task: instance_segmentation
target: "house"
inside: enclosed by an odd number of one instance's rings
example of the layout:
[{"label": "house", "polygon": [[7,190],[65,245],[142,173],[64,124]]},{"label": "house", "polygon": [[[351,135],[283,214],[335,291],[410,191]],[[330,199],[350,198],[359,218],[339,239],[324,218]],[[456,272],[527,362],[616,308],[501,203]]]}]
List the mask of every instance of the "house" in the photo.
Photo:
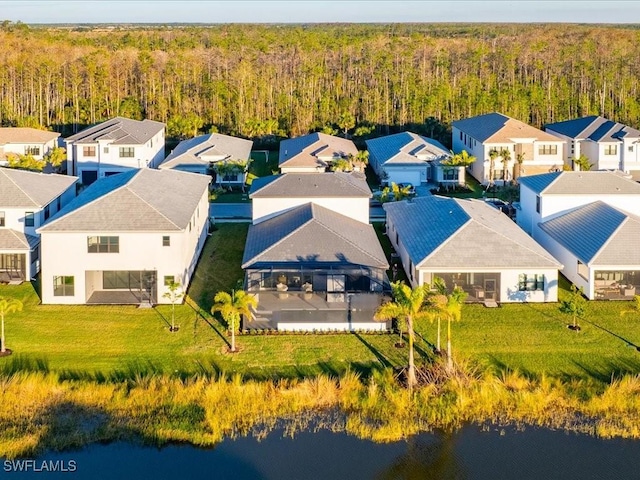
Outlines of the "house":
[{"label": "house", "polygon": [[[452,144],[455,154],[465,150],[477,159],[468,170],[481,183],[486,185],[496,181],[509,181],[523,176],[561,170],[564,163],[563,156],[564,140],[519,121],[498,113],[490,113],[456,121],[452,125]],[[508,152],[508,154],[500,154],[500,152]]]},{"label": "house", "polygon": [[[217,164],[229,162],[240,162],[249,163],[253,141],[216,133],[212,133],[181,141],[170,154],[160,165],[159,169],[172,169],[203,174],[210,174]],[[244,183],[246,179],[246,171],[231,171],[222,176],[217,176],[216,182],[234,185]]]},{"label": "house", "polygon": [[170,303],[163,295],[168,292],[167,285],[174,281],[181,284],[183,291],[187,289],[207,235],[208,227],[208,187],[211,177],[172,170],[136,169],[97,180],[37,231],[41,234],[42,269],[41,274],[42,304],[143,304]]},{"label": "house", "polygon": [[579,207],[555,217],[540,224],[541,231],[536,238],[547,250],[562,262],[564,266],[562,273],[575,285],[584,289],[584,294],[590,299],[612,299],[631,300],[640,290],[640,249],[637,244],[640,237],[640,217],[617,208],[599,200]]},{"label": "house", "polygon": [[42,160],[44,156],[57,146],[59,133],[30,128],[1,127],[0,130],[0,164],[6,164],[8,156],[12,154],[23,155],[31,155],[38,160]]},{"label": "house", "polygon": [[253,203],[254,220],[248,231],[242,265],[245,272],[245,288],[259,298],[258,308],[252,318],[245,321],[244,328],[276,328],[280,330],[387,330],[390,324],[373,321],[373,315],[389,289],[386,271],[389,265],[373,227],[368,222],[368,200],[372,195],[361,173],[290,173],[253,181],[251,195]]},{"label": "house", "polygon": [[64,175],[46,174],[7,168],[0,168],[0,283],[19,283],[33,278],[40,271],[40,239],[35,230],[67,204],[75,197],[77,178]]},{"label": "house", "polygon": [[384,205],[387,216],[387,234],[401,261],[412,286],[432,283],[435,277],[442,277],[449,289],[458,286],[468,293],[467,302],[557,302],[558,270],[562,265],[516,225],[505,215],[480,200],[448,198],[439,196],[417,197],[411,201],[392,202]]},{"label": "house", "polygon": [[620,172],[600,171],[562,171],[524,177],[520,179],[520,195],[519,210],[516,217],[518,225],[537,240],[540,223],[577,208],[599,200],[605,203],[636,215],[640,215],[640,184],[633,181]]},{"label": "house", "polygon": [[295,207],[311,202],[320,205],[365,224],[369,224],[369,200],[373,195],[366,181],[365,175],[361,173],[328,172],[326,173],[292,173],[276,175],[254,179],[248,196],[252,201],[252,222],[256,224],[261,222]]},{"label": "house", "polygon": [[138,121],[121,117],[117,117],[88,128],[64,140],[67,146],[67,174],[79,177],[82,185],[88,185],[101,178],[123,172],[128,170],[148,167],[156,168],[164,158],[165,134],[165,124],[157,121],[147,120]]},{"label": "house", "polygon": [[346,159],[350,156],[355,156],[359,153],[353,142],[346,139],[317,132],[303,136],[285,140],[280,143],[279,156],[279,166],[281,173],[324,172],[330,167],[331,163],[339,159]]},{"label": "house", "polygon": [[369,153],[369,164],[384,183],[409,183],[413,185],[428,183],[465,184],[465,167],[447,167],[440,164],[441,160],[448,160],[452,154],[438,141],[409,132],[402,132],[397,134],[390,135],[366,141],[367,149]]},{"label": "house", "polygon": [[593,115],[545,125],[545,131],[565,141],[563,148],[563,158],[566,165],[574,168],[573,159],[578,158],[582,155],[586,156],[595,170],[619,170],[629,173],[635,172],[640,180],[640,130],[606,119],[600,116]]}]

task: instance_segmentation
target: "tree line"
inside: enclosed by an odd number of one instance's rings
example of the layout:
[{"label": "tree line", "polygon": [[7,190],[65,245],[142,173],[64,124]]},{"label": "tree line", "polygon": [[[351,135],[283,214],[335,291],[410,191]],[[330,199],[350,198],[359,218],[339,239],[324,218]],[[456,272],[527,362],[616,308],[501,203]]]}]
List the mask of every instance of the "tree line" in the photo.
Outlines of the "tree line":
[{"label": "tree line", "polygon": [[450,144],[448,129],[452,121],[496,110],[535,126],[591,114],[599,114],[636,127],[640,126],[640,31],[632,26],[450,24],[334,25],[264,25],[154,26],[36,27],[4,21],[0,26],[0,125],[39,126],[67,134],[116,115],[157,120],[169,124],[169,134],[177,138],[211,130],[257,139],[297,136],[312,131],[346,132],[363,137],[410,129]]}]

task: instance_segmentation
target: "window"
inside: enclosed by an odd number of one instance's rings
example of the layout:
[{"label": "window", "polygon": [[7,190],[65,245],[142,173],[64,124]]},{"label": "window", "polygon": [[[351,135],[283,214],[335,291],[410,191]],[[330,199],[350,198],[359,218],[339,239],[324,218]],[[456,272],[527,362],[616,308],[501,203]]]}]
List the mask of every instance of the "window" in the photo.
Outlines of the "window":
[{"label": "window", "polygon": [[105,146],[103,149],[103,152],[106,154],[110,153],[109,152],[109,147]]},{"label": "window", "polygon": [[40,147],[38,146],[26,146],[25,149],[25,155],[32,155],[39,156],[40,154]]},{"label": "window", "polygon": [[54,288],[54,296],[74,296],[74,276],[53,276]]},{"label": "window", "polygon": [[604,149],[604,154],[607,155],[617,155],[617,145],[606,145]]},{"label": "window", "polygon": [[61,200],[59,196],[56,200],[56,209],[58,212],[61,208]]},{"label": "window", "polygon": [[540,291],[544,290],[544,274],[520,274],[519,277],[519,291]]},{"label": "window", "polygon": [[164,284],[165,286],[169,286],[170,284],[175,282],[175,276],[164,276]]},{"label": "window", "polygon": [[83,156],[86,157],[95,157],[96,155],[96,147],[94,146],[84,146],[83,149]]},{"label": "window", "polygon": [[119,253],[119,237],[115,236],[93,236],[91,237],[87,237],[88,243],[88,253]]},{"label": "window", "polygon": [[634,149],[633,145],[629,145],[631,146],[628,146],[628,152],[633,152],[634,150]]},{"label": "window", "polygon": [[443,180],[458,180],[459,174],[459,172],[457,168],[445,168],[447,169],[443,169]]},{"label": "window", "polygon": [[133,158],[135,154],[135,148],[133,147],[120,147],[119,152],[119,157],[122,158]]},{"label": "window", "polygon": [[227,174],[223,176],[223,181],[230,182],[237,182],[238,180],[238,174],[236,173],[232,174]]},{"label": "window", "polygon": [[162,244],[165,248],[166,247],[170,246],[170,236],[163,236],[162,239]]},{"label": "window", "polygon": [[577,273],[582,277],[587,280],[589,279],[589,270],[588,266],[579,260],[577,260]]},{"label": "window", "polygon": [[4,227],[5,225],[5,213],[4,211],[0,211],[0,227]]},{"label": "window", "polygon": [[541,198],[538,194],[538,196],[536,196],[536,212],[539,213],[541,212]]},{"label": "window", "polygon": [[25,226],[28,227],[34,227],[35,223],[35,217],[34,212],[25,212]]},{"label": "window", "polygon": [[538,153],[541,155],[553,155],[557,154],[557,145],[540,145],[539,148]]},{"label": "window", "polygon": [[48,205],[46,205],[44,209],[44,220],[46,221],[50,216],[50,206]]},{"label": "window", "polygon": [[464,132],[460,131],[460,140],[463,140],[463,133]]}]

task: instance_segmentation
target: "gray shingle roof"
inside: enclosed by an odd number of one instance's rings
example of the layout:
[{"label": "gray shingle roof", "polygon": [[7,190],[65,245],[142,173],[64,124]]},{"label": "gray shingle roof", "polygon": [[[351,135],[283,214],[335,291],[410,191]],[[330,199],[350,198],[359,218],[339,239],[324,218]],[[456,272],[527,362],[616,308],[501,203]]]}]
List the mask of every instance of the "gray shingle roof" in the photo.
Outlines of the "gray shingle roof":
[{"label": "gray shingle roof", "polygon": [[594,265],[640,265],[640,249],[637,244],[640,237],[640,219],[632,215],[615,208],[601,201],[597,201],[577,208],[567,213],[540,224],[540,228],[584,263]]},{"label": "gray shingle roof", "polygon": [[506,116],[499,113],[491,113],[452,122],[453,126],[466,133],[479,142],[496,143],[511,143],[513,138],[533,138],[537,140],[561,142],[560,139],[518,120]]},{"label": "gray shingle roof", "polygon": [[[173,170],[140,169],[127,172],[101,179],[90,186],[41,228],[37,232],[68,231],[87,231],[110,232],[137,231],[179,231],[185,229],[192,218],[197,206],[211,179],[207,176]],[[200,212],[202,216],[209,212]]]},{"label": "gray shingle roof", "polygon": [[249,158],[253,142],[250,140],[214,133],[206,135],[200,136],[180,142],[167,158],[162,163],[158,168],[175,168],[181,165],[202,165],[209,166],[210,160],[206,156],[224,156],[224,159],[237,160],[248,160]]},{"label": "gray shingle roof", "polygon": [[624,176],[621,172],[599,171],[563,171],[523,177],[519,178],[520,185],[525,185],[538,194],[568,194],[572,195],[615,194],[640,194],[640,184]]},{"label": "gray shingle roof", "polygon": [[66,139],[66,143],[95,143],[101,139],[111,140],[111,144],[132,145],[139,145],[144,144],[165,128],[166,124],[146,119],[141,121],[120,117],[116,117],[88,128]]},{"label": "gray shingle roof", "polygon": [[372,194],[364,175],[360,173],[327,172],[319,173],[289,173],[259,178],[253,181],[249,194],[250,198],[277,197],[365,197],[370,198]]},{"label": "gray shingle roof", "polygon": [[0,228],[0,250],[30,250],[39,244],[39,238],[28,234],[11,229],[5,228]]},{"label": "gray shingle roof", "polygon": [[[403,132],[399,133],[365,141],[367,148],[372,158],[378,165],[393,164],[400,164],[404,165],[413,164],[423,164],[428,161],[432,161],[445,158],[450,156],[450,152],[438,141],[409,132]],[[419,159],[417,155],[427,157],[424,159]]]},{"label": "gray shingle roof", "polygon": [[42,208],[62,194],[77,181],[77,177],[62,175],[41,173],[0,167],[0,208]]},{"label": "gray shingle roof", "polygon": [[479,200],[467,200],[434,196],[417,198],[410,202],[405,201],[384,204],[388,220],[393,222],[399,235],[400,241],[416,266],[427,268],[457,268],[462,269],[485,268],[558,268],[560,264],[504,214]]},{"label": "gray shingle roof", "polygon": [[353,143],[353,141],[342,138],[317,132],[303,136],[285,140],[280,143],[279,156],[279,167],[327,167],[326,163],[318,157],[345,157],[350,154],[355,155],[359,152]]},{"label": "gray shingle roof", "polygon": [[38,129],[22,127],[2,127],[0,130],[0,145],[16,143],[46,143],[57,138],[61,135],[56,132],[52,132]]},{"label": "gray shingle roof", "polygon": [[388,263],[372,226],[352,219],[315,204],[309,203],[295,208],[258,224],[250,225],[241,268],[247,268],[278,263],[300,263],[320,265],[359,265],[388,269]]},{"label": "gray shingle roof", "polygon": [[592,115],[571,120],[546,125],[546,130],[551,130],[575,139],[589,139],[597,142],[618,141],[626,136],[630,136],[634,138],[640,137],[640,131],[626,126],[622,124],[608,120],[600,116]]}]

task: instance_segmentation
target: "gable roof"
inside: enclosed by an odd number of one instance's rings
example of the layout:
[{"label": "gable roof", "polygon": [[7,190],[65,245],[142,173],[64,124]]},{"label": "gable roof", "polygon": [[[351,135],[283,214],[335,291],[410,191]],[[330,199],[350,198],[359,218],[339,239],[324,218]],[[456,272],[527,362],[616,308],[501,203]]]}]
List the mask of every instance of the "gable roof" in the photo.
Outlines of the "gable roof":
[{"label": "gable roof", "polygon": [[284,263],[327,265],[358,265],[388,269],[388,262],[372,226],[337,213],[313,203],[306,203],[262,222],[249,227],[242,264],[243,269],[267,264]]},{"label": "gable roof", "polygon": [[495,112],[452,122],[452,126],[456,128],[482,143],[514,143],[513,139],[533,139],[539,141],[545,141],[562,142],[561,139],[518,120],[517,120]]},{"label": "gable roof", "polygon": [[0,127],[0,145],[16,143],[45,143],[57,139],[60,135],[59,133],[31,128],[21,127]]},{"label": "gable roof", "polygon": [[0,228],[0,250],[31,250],[39,244],[39,238],[16,230],[5,228]]},{"label": "gable roof", "polygon": [[249,198],[278,197],[306,197],[310,198],[319,197],[363,197],[370,198],[372,194],[364,174],[359,173],[331,172],[322,172],[318,173],[289,173],[259,178],[253,181],[249,194]]},{"label": "gable roof", "polygon": [[640,184],[626,177],[622,172],[602,171],[563,171],[520,177],[519,183],[529,188],[537,194],[567,194],[571,195],[614,194],[621,194],[625,195],[636,194],[640,195]]},{"label": "gable roof", "polygon": [[640,265],[640,249],[636,246],[640,235],[640,218],[615,208],[601,201],[597,201],[578,208],[540,224],[542,230],[568,250],[583,263],[593,265]]},{"label": "gable roof", "polygon": [[388,221],[392,222],[398,233],[399,239],[415,265],[422,268],[452,268],[463,269],[486,268],[559,268],[560,263],[531,238],[504,214],[479,200],[458,199],[435,196],[417,197],[410,202],[405,201],[386,203],[383,207],[387,213]]},{"label": "gable roof", "polygon": [[640,131],[627,126],[623,124],[612,121],[600,116],[592,115],[575,119],[549,124],[545,126],[545,130],[551,130],[564,135],[568,137],[580,140],[588,139],[597,142],[616,142],[625,137],[629,137],[636,138],[640,137]]},{"label": "gable roof", "polygon": [[441,143],[436,140],[421,136],[411,132],[403,132],[399,133],[365,141],[367,149],[378,165],[394,165],[423,164],[428,161],[432,161],[442,159],[450,156],[450,152]]},{"label": "gable roof", "polygon": [[221,134],[215,133],[199,136],[180,142],[158,168],[174,168],[181,165],[201,165],[208,166],[211,161],[205,157],[210,156],[223,157],[223,160],[248,160],[253,145],[253,141]]},{"label": "gable roof", "polygon": [[[100,179],[91,185],[50,220],[41,227],[38,232],[78,231],[109,232],[140,231],[180,231],[185,229],[191,220],[203,194],[207,191],[210,177],[192,173],[170,170],[141,169],[130,171]],[[208,215],[207,211],[200,215]]]},{"label": "gable roof", "polygon": [[326,167],[327,163],[319,157],[327,157],[331,158],[342,157],[346,157],[350,154],[357,155],[358,151],[354,143],[350,140],[318,132],[307,135],[281,141],[279,152],[279,167]]},{"label": "gable roof", "polygon": [[0,167],[0,208],[31,208],[38,209],[42,208],[61,195],[77,181],[77,177],[54,174],[50,174]]},{"label": "gable roof", "polygon": [[164,130],[166,125],[163,123],[146,119],[141,121],[120,117],[116,117],[88,128],[67,138],[66,143],[90,144],[96,143],[100,140],[112,140],[108,143],[114,144],[129,145],[140,145],[144,144],[154,137],[158,133]]}]

